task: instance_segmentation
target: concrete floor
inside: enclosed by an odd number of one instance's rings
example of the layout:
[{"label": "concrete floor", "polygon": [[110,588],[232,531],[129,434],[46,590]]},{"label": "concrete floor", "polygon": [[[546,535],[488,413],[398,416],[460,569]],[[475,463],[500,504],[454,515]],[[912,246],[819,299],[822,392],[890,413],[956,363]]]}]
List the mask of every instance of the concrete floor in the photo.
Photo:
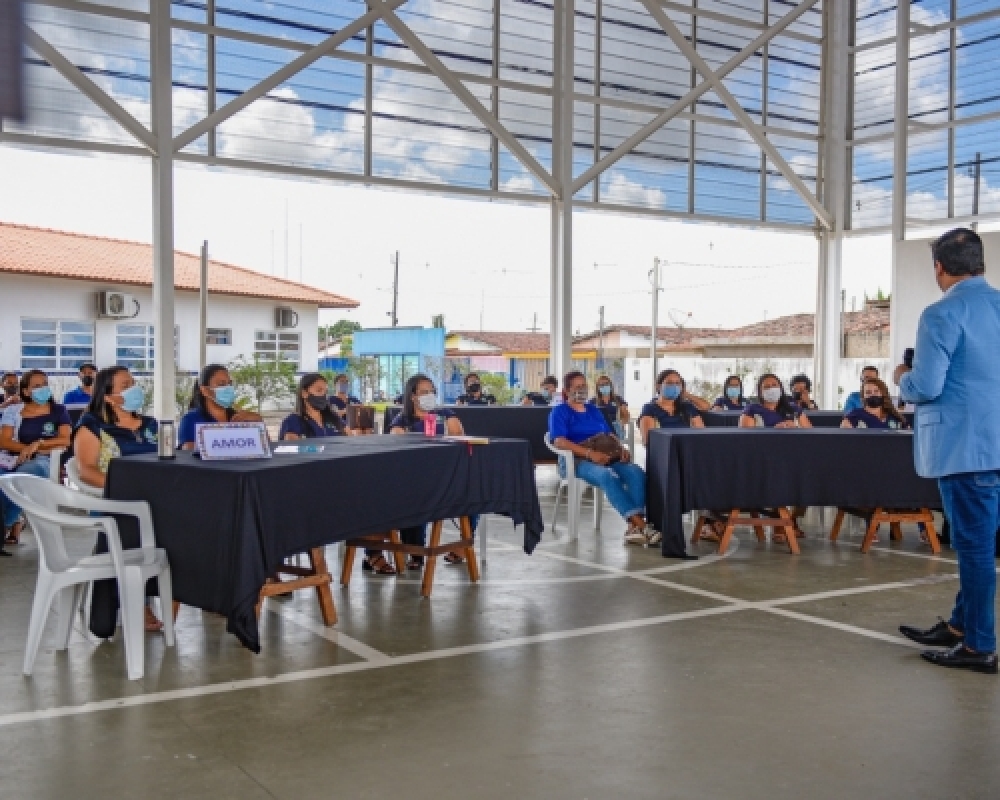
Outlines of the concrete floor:
[{"label": "concrete floor", "polygon": [[[334,589],[340,624],[325,630],[312,594],[268,601],[262,620],[263,654],[255,657],[224,632],[224,619],[188,608],[181,610],[177,648],[167,650],[158,634],[147,637],[147,675],[140,683],[125,680],[121,642],[94,644],[77,631],[68,653],[42,647],[32,679],[20,674],[37,555],[29,535],[13,559],[0,560],[0,798],[419,798],[843,798],[847,797],[970,798],[1000,797],[1000,684],[995,677],[951,672],[927,666],[895,631],[899,622],[928,623],[948,611],[958,581],[950,551],[935,559],[908,528],[906,540],[861,556],[859,531],[830,546],[816,520],[798,559],[742,530],[730,554],[684,564],[663,560],[656,551],[621,546],[622,523],[609,511],[599,537],[585,523],[579,541],[557,541],[547,534],[541,550],[529,558],[519,551],[520,537],[505,521],[493,518],[486,581],[472,588],[463,569],[440,567],[433,599],[421,600],[417,578],[355,577],[348,591]],[[551,513],[553,482],[540,470],[546,519]],[[341,558],[337,547],[329,549],[331,566]]]}]

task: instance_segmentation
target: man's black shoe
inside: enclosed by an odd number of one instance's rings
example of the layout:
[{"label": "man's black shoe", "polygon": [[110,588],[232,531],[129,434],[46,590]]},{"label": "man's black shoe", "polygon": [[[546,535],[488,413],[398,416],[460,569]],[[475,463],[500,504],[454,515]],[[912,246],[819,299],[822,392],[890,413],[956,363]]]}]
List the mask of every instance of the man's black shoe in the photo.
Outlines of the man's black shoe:
[{"label": "man's black shoe", "polygon": [[941,651],[925,651],[921,653],[921,657],[933,664],[946,667],[964,669],[987,674],[998,674],[998,658],[996,653],[979,653],[969,650],[964,645],[960,644],[949,650]]},{"label": "man's black shoe", "polygon": [[927,630],[923,630],[910,626],[899,626],[900,633],[911,640],[921,644],[929,646],[952,647],[963,642],[963,635],[955,633],[944,620],[939,618],[939,622]]}]

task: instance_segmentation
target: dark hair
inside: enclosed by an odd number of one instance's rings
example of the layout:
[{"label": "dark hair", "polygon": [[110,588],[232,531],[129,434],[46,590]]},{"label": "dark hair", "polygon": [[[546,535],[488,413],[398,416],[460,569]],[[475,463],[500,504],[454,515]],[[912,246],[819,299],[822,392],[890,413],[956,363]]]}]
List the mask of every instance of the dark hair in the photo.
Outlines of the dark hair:
[{"label": "dark hair", "polygon": [[940,263],[944,271],[950,276],[970,276],[981,275],[985,272],[984,250],[981,238],[975,231],[965,228],[957,228],[947,232],[930,244],[934,263]]},{"label": "dark hair", "polygon": [[474,377],[481,382],[480,375],[476,372],[469,372],[464,376],[463,381],[463,385],[468,386],[470,378]]},{"label": "dark hair", "polygon": [[[307,391],[319,381],[327,382],[326,377],[319,373],[306,373],[300,378],[297,387],[294,413],[301,418],[303,423],[302,428],[304,434],[307,438],[311,436],[312,429],[307,423],[308,419],[307,406],[302,394]],[[319,413],[324,427],[334,427],[343,434],[345,426],[339,414],[333,411],[328,404],[326,408]]]},{"label": "dark hair", "polygon": [[95,378],[93,394],[87,408],[87,412],[109,424],[118,424],[118,409],[114,405],[107,401],[107,396],[113,393],[112,389],[115,376],[121,372],[129,372],[128,368],[123,366],[112,366],[100,370]]},{"label": "dark hair", "polygon": [[757,399],[759,403],[763,403],[762,390],[762,385],[765,380],[770,379],[777,381],[781,391],[781,396],[776,406],[775,411],[780,414],[786,419],[794,419],[798,415],[799,409],[792,402],[786,391],[783,383],[779,377],[772,373],[764,373],[759,377],[756,385]]},{"label": "dark hair", "polygon": [[864,386],[869,384],[877,386],[883,399],[882,407],[886,414],[896,420],[902,428],[906,426],[905,420],[898,410],[893,406],[889,390],[884,381],[877,379],[866,379],[862,385],[862,405],[866,408],[863,395],[864,391]]},{"label": "dark hair", "polygon": [[430,377],[422,373],[417,373],[410,377],[406,382],[403,393],[403,417],[411,420],[416,418],[416,412],[414,400],[418,385],[425,381],[430,382],[433,387],[433,382]]},{"label": "dark hair", "polygon": [[82,372],[85,369],[89,369],[99,372],[98,367],[94,364],[90,362],[83,362],[78,367],[78,372]]},{"label": "dark hair", "polygon": [[33,377],[37,375],[41,375],[47,379],[47,373],[39,369],[30,369],[22,374],[19,381],[19,395],[24,402],[28,402],[31,400],[30,395],[26,394],[25,393]]},{"label": "dark hair", "polygon": [[737,375],[729,375],[722,384],[723,399],[727,399],[726,391],[731,381],[736,380],[739,387],[739,395],[738,402],[745,405],[746,404],[746,400],[744,396],[744,384],[741,376]]},{"label": "dark hair", "polygon": [[[682,393],[686,391],[686,382],[682,375],[676,370],[671,368],[667,368],[659,372],[656,377],[657,399],[658,401],[660,388],[669,376],[674,375],[681,381]],[[691,416],[687,403],[682,401],[678,398],[675,402],[675,415],[680,417],[684,420],[686,425],[690,426]]]},{"label": "dark hair", "polygon": [[862,376],[866,371],[874,371],[877,377],[879,374],[879,370],[876,366],[872,365],[868,365],[863,367],[861,371]]},{"label": "dark hair", "polygon": [[562,393],[564,400],[569,400],[568,389],[570,383],[578,378],[582,378],[587,379],[584,373],[578,370],[571,370],[564,375],[563,380],[563,388]]},{"label": "dark hair", "polygon": [[602,396],[599,391],[595,391],[595,405],[607,405],[616,399],[614,384],[609,375],[601,374],[595,381],[595,387],[602,381],[607,381],[611,387],[611,391],[609,392],[607,402],[604,402]]},{"label": "dark hair", "polygon": [[0,376],[0,380],[5,379],[9,377],[14,377],[16,380],[18,377],[17,373],[12,371],[7,371]]},{"label": "dark hair", "polygon": [[547,375],[541,382],[541,386],[551,385],[558,388],[559,383],[557,378],[552,375]]},{"label": "dark hair", "polygon": [[805,383],[807,392],[812,390],[812,383],[808,375],[804,374],[797,374],[790,379],[790,386],[793,387],[798,383]]},{"label": "dark hair", "polygon": [[[198,377],[193,387],[191,400],[189,406],[189,410],[200,410],[204,415],[209,415],[206,398],[201,391],[201,387],[208,387],[211,381],[216,374],[221,371],[229,371],[225,365],[217,364],[209,364],[204,367]],[[231,409],[227,409],[227,416],[232,416],[235,412]]]}]

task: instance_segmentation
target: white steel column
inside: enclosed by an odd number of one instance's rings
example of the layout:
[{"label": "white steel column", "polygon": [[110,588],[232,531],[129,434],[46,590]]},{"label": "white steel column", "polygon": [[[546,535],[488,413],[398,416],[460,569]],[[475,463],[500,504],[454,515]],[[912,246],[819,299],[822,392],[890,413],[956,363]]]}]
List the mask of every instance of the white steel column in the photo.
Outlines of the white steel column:
[{"label": "white steel column", "polygon": [[814,370],[820,407],[826,409],[837,409],[839,399],[838,380],[843,338],[841,298],[843,246],[847,199],[847,183],[850,173],[847,155],[848,100],[850,80],[849,70],[850,2],[830,3],[825,8],[826,37],[824,52],[824,66],[823,149],[821,154],[822,202],[831,218],[832,226],[830,230],[819,228],[819,266],[817,280],[817,307],[814,352]]},{"label": "white steel column", "polygon": [[895,364],[900,362],[903,346],[899,339],[897,291],[899,244],[905,239],[906,231],[907,165],[909,108],[908,99],[909,77],[910,13],[910,0],[900,0],[897,5],[896,44],[895,102],[893,134],[894,148],[892,208],[892,255],[890,325],[890,356]]},{"label": "white steel column", "polygon": [[550,333],[550,371],[559,378],[570,368],[572,356],[572,264],[573,248],[572,235],[573,157],[574,63],[575,13],[574,0],[556,0],[554,9],[553,86],[553,175],[560,189],[559,195],[551,201],[551,262]]},{"label": "white steel column", "polygon": [[174,336],[174,258],[172,84],[171,19],[170,0],[150,0],[151,119],[153,136],[156,142],[156,154],[152,160],[153,216],[153,303],[155,355],[154,366],[154,413],[158,419],[172,419],[176,416]]}]

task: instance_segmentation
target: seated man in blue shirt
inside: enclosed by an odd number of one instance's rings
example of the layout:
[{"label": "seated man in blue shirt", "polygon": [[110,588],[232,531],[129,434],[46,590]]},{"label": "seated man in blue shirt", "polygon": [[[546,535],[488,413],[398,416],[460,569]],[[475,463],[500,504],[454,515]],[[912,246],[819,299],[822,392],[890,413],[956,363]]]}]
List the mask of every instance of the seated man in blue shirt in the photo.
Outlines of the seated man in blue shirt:
[{"label": "seated man in blue shirt", "polygon": [[[556,448],[571,451],[575,457],[575,470],[577,478],[604,491],[610,503],[628,523],[624,538],[627,544],[642,545],[657,544],[663,536],[646,522],[646,477],[642,468],[630,462],[629,452],[623,449],[622,460],[612,463],[609,454],[592,449],[586,442],[597,434],[613,434],[604,415],[598,407],[588,403],[587,379],[581,371],[571,371],[565,376],[564,383],[567,398],[565,402],[554,407],[549,416],[549,438]],[[565,462],[561,458],[559,467],[561,476],[565,477]]]},{"label": "seated man in blue shirt", "polygon": [[80,365],[78,372],[80,384],[78,387],[66,393],[63,398],[63,405],[89,405],[92,398],[95,379],[98,371],[97,367],[93,364],[88,362]]},{"label": "seated man in blue shirt", "polygon": [[[862,398],[862,392],[859,390],[849,394],[844,405],[844,409],[845,414],[855,410],[864,408],[864,402]],[[867,366],[862,369],[860,382],[862,389],[867,381],[879,379],[879,370],[873,366]]]}]

